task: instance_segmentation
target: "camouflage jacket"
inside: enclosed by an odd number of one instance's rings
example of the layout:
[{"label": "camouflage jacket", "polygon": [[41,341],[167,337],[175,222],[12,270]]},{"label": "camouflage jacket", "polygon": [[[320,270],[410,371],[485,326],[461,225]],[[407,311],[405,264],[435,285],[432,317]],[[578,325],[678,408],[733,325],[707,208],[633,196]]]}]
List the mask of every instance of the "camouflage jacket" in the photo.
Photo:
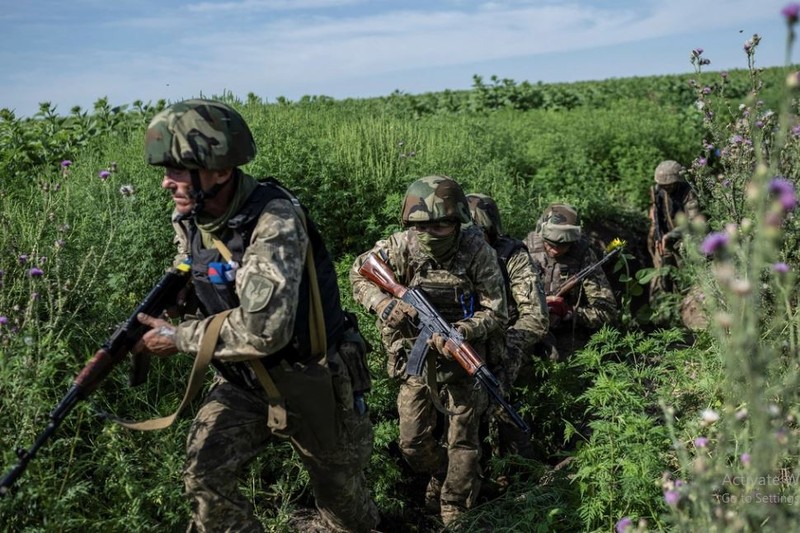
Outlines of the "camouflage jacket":
[{"label": "camouflage jacket", "polygon": [[509,309],[509,330],[517,331],[514,335],[522,341],[524,346],[531,347],[546,335],[549,327],[549,317],[542,282],[537,268],[533,265],[528,252],[523,243],[507,237],[500,237],[492,244],[497,253],[501,268],[505,270],[506,274],[507,301]]},{"label": "camouflage jacket", "polygon": [[[563,297],[574,309],[574,320],[577,325],[591,329],[599,329],[603,324],[616,322],[618,314],[616,300],[602,268],[597,268],[577,286]],[[571,276],[598,260],[585,237],[573,243],[568,252],[557,258],[552,258],[545,252],[541,236],[535,232],[530,232],[524,243],[528,246],[532,261],[542,272],[545,295],[550,296],[556,294],[563,283]]]},{"label": "camouflage jacket", "polygon": [[505,327],[507,320],[507,311],[503,278],[494,251],[483,238],[482,231],[462,229],[459,237],[458,250],[448,264],[442,266],[421,250],[414,229],[395,233],[387,239],[378,241],[371,250],[357,258],[350,272],[350,279],[355,300],[373,312],[379,303],[390,296],[358,272],[370,251],[384,258],[401,284],[411,287],[420,287],[424,289],[431,303],[450,323],[461,322],[468,323],[472,332],[467,340],[471,342],[484,340],[492,333]]},{"label": "camouflage jacket", "polygon": [[[309,238],[301,220],[290,201],[276,198],[267,204],[257,222],[235,278],[235,292],[240,298],[240,306],[233,309],[222,325],[214,357],[223,362],[232,362],[261,357],[277,352],[289,342],[292,334]],[[176,342],[178,350],[196,354],[207,323],[211,318],[185,320],[178,326]],[[175,258],[176,265],[190,254],[188,222],[172,220],[178,252]]]}]

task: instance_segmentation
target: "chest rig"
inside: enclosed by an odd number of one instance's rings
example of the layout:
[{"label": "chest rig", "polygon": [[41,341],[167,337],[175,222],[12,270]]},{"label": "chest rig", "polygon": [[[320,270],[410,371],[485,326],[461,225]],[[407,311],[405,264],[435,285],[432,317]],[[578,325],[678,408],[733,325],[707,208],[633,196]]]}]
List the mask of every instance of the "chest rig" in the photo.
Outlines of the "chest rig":
[{"label": "chest rig", "polygon": [[[204,248],[199,229],[192,221],[189,226],[189,236],[191,245],[192,279],[201,310],[206,317],[239,306],[239,298],[236,292],[235,279],[228,279],[219,272],[219,264],[230,264],[217,248]],[[272,177],[259,184],[236,215],[231,218],[219,239],[230,253],[230,261],[240,265],[259,218],[269,202],[275,199],[295,200]],[[322,309],[328,346],[335,346],[344,329],[344,314],[342,310],[335,269],[319,232],[313,222],[306,216],[310,246],[309,251],[313,251],[317,281],[322,299]],[[290,363],[307,361],[312,357],[310,325],[309,321],[310,287],[308,269],[304,269],[299,291],[293,331],[290,342],[278,351],[263,359],[264,366],[269,369],[284,360]],[[212,360],[212,365],[228,380],[239,385],[254,388],[261,387],[250,365],[244,362],[226,363]]]},{"label": "chest rig", "polygon": [[479,303],[479,297],[476,288],[467,271],[467,267],[478,250],[483,238],[481,234],[467,230],[462,230],[459,239],[458,249],[455,255],[447,265],[442,265],[423,252],[414,232],[410,232],[409,254],[410,258],[409,267],[406,272],[406,284],[410,287],[417,287],[423,290],[430,301],[447,321],[453,323],[473,316]]},{"label": "chest rig", "polygon": [[[545,252],[543,241],[540,235],[534,234],[529,245],[532,259],[541,269],[545,295],[551,295],[556,294],[566,280],[583,269],[583,260],[588,247],[588,242],[584,239],[580,239],[572,244],[568,252],[557,258],[552,258]],[[578,291],[571,291],[564,297],[573,304],[577,301]]]},{"label": "chest rig", "polygon": [[678,213],[684,211],[685,207],[686,198],[691,190],[690,185],[685,182],[681,182],[676,185],[675,191],[671,194],[657,184],[653,186],[652,193],[656,211],[657,221],[663,233],[675,230],[675,218]]}]

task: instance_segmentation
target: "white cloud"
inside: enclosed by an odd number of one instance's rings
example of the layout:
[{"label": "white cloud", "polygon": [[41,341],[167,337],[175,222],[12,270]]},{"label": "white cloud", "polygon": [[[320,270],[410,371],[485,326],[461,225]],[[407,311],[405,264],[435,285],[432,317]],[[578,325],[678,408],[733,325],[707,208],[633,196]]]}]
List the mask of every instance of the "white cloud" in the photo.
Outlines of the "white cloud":
[{"label": "white cloud", "polygon": [[[425,76],[462,66],[508,61],[514,58],[546,58],[571,51],[592,52],[607,46],[630,45],[630,61],[608,58],[605,77],[635,75],[649,40],[672,37],[686,49],[680,57],[688,71],[688,53],[694,47],[712,48],[701,38],[717,29],[740,25],[745,31],[743,36],[733,35],[737,48],[758,24],[782,25],[779,12],[784,0],[705,0],[638,1],[596,5],[543,1],[512,0],[479,4],[458,0],[430,2],[425,9],[406,8],[365,14],[334,17],[327,11],[311,11],[319,5],[349,6],[365,0],[271,0],[243,0],[212,4],[232,9],[224,12],[210,11],[211,2],[184,5],[180,13],[163,13],[145,18],[119,17],[104,23],[117,29],[121,40],[100,48],[84,42],[85,53],[69,55],[69,49],[53,50],[36,60],[30,47],[15,53],[26,53],[26,70],[21,74],[8,71],[0,75],[6,95],[0,106],[24,102],[58,99],[69,104],[107,95],[115,102],[219,94],[226,88],[241,96],[249,91],[269,95],[330,94],[330,87],[339,87],[338,95],[360,96],[359,84],[377,87],[406,75],[403,91],[426,85],[415,72],[425,71]],[[472,70],[459,78],[463,85],[476,70]],[[135,36],[140,40],[125,43],[123,35]],[[383,1],[383,7],[397,4]],[[540,70],[535,75],[547,76]]]},{"label": "white cloud", "polygon": [[315,9],[323,9],[360,4],[367,0],[238,0],[227,2],[209,2],[191,3],[186,6],[187,11],[200,13],[217,12],[243,12],[266,11],[291,11]]}]

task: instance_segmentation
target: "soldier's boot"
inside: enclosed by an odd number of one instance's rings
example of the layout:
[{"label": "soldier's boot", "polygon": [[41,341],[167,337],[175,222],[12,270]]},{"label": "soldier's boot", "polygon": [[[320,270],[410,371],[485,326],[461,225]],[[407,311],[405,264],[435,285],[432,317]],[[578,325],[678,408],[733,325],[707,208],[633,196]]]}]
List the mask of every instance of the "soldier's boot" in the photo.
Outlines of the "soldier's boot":
[{"label": "soldier's boot", "polygon": [[440,516],[445,527],[451,524],[461,516],[465,511],[464,507],[460,505],[452,503],[441,503]]},{"label": "soldier's boot", "polygon": [[439,513],[441,508],[440,501],[442,486],[442,480],[435,475],[433,475],[428,483],[426,488],[424,501],[426,510],[432,513]]}]

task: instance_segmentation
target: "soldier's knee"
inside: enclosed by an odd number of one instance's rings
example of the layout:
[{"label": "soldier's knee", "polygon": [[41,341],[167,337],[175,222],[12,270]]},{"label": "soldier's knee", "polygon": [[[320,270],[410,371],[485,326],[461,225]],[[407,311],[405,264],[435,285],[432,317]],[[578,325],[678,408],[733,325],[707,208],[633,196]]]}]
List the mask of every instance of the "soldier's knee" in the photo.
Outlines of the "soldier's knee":
[{"label": "soldier's knee", "polygon": [[399,447],[405,460],[415,473],[432,473],[436,471],[442,462],[442,453],[439,446],[436,446],[432,438],[431,441],[422,444],[414,445],[401,442]]}]

